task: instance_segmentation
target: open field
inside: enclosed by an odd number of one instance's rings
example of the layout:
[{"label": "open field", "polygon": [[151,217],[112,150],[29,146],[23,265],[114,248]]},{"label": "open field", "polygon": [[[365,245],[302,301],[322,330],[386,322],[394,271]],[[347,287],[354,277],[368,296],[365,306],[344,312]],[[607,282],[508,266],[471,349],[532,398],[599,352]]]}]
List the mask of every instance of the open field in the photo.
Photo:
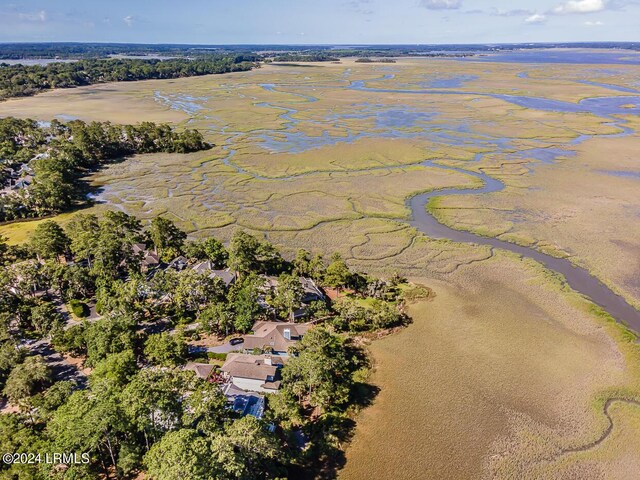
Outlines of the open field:
[{"label": "open field", "polygon": [[[453,188],[480,189],[482,182],[470,174],[442,167],[454,167],[498,178],[506,187],[499,192],[437,198],[432,210],[448,224],[570,257],[631,301],[640,302],[640,221],[637,184],[638,117],[630,104],[601,114],[526,107],[503,95],[537,97],[560,101],[569,110],[584,98],[631,95],[605,86],[632,88],[640,67],[620,65],[606,69],[587,65],[536,65],[463,62],[450,60],[402,59],[392,65],[358,64],[351,61],[302,67],[269,66],[250,72],[166,81],[149,81],[58,90],[29,98],[0,103],[0,114],[50,120],[53,116],[128,123],[147,120],[172,122],[179,127],[199,128],[215,148],[190,155],[152,155],[132,157],[93,174],[88,181],[98,189],[91,212],[120,209],[145,219],[162,213],[195,237],[212,234],[226,242],[238,227],[263,235],[292,255],[299,247],[322,253],[340,251],[353,267],[377,274],[399,273],[421,279],[436,291],[435,301],[410,307],[416,322],[402,333],[371,345],[377,368],[373,379],[383,388],[373,407],[365,411],[349,452],[344,478],[609,478],[629,478],[638,464],[639,407],[620,401],[606,406],[613,426],[610,435],[586,451],[568,451],[594,442],[608,425],[605,399],[639,393],[640,381],[638,352],[617,329],[589,311],[588,302],[560,288],[555,278],[534,265],[490,248],[428,239],[407,224],[411,212],[405,200],[419,192]],[[14,243],[24,242],[38,221],[1,225],[0,232]],[[71,215],[56,218],[63,224]]]},{"label": "open field", "polygon": [[488,261],[462,267],[442,281],[423,280],[438,293],[433,301],[414,305],[409,309],[416,322],[401,333],[371,344],[377,367],[373,380],[383,387],[373,407],[362,413],[342,478],[452,479],[633,478],[639,461],[632,436],[640,434],[640,406],[614,402],[610,409],[614,424],[610,438],[586,452],[559,454],[563,449],[584,446],[598,438],[608,425],[598,398],[617,395],[640,396],[640,348],[632,343],[616,343],[608,334],[621,340],[618,328],[588,313],[589,304],[574,294],[562,291],[558,283],[533,264],[498,255]]}]

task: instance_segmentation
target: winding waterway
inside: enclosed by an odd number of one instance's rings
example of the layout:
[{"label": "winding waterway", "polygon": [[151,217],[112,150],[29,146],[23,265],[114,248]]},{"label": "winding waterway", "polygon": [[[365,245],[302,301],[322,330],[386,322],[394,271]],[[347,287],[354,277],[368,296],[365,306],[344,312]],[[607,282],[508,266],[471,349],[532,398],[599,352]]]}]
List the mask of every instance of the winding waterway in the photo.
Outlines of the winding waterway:
[{"label": "winding waterway", "polygon": [[[522,256],[539,262],[549,269],[563,275],[568,285],[576,291],[588,297],[617,320],[640,334],[640,312],[585,269],[575,265],[570,260],[551,256],[534,249],[494,238],[481,236],[467,231],[457,230],[441,223],[426,209],[431,198],[443,196],[471,194],[475,195],[492,193],[506,188],[503,182],[486,174],[467,169],[441,165],[432,161],[425,161],[421,165],[435,168],[451,170],[478,178],[483,182],[482,188],[476,189],[450,188],[417,195],[406,201],[412,212],[411,225],[431,238],[446,239],[456,242],[479,244],[510,251]],[[619,128],[620,132],[609,136],[618,137],[630,135],[634,132],[624,125],[625,121],[611,116],[617,114],[640,114],[640,96],[599,97],[587,98],[577,103],[566,102],[544,98],[483,93],[473,93],[438,89],[416,90],[407,90],[384,88],[368,88],[364,81],[350,81],[349,89],[371,92],[389,93],[413,95],[432,95],[436,94],[488,96],[506,101],[526,108],[567,113],[591,113],[608,119],[611,124]],[[557,157],[571,155],[571,151],[554,148],[540,148],[526,151],[527,156],[546,163],[554,161]],[[576,145],[594,136],[581,135],[572,141],[571,145]],[[637,93],[637,91],[611,86],[613,90]],[[383,75],[379,80],[393,80],[394,75]],[[480,161],[485,154],[479,154],[474,161]],[[270,90],[274,89],[275,85],[268,85]],[[292,118],[289,110],[288,119]],[[598,84],[603,87],[611,85]]]},{"label": "winding waterway", "polygon": [[[412,213],[410,224],[431,238],[446,239],[456,242],[479,244],[510,251],[527,258],[536,260],[552,271],[562,274],[571,288],[588,297],[617,320],[640,334],[640,312],[583,268],[577,266],[567,259],[550,256],[535,249],[449,227],[439,222],[427,209],[430,199],[441,196],[487,194],[502,190],[506,186],[503,182],[484,173],[462,168],[442,165],[431,160],[415,164],[434,168],[451,170],[480,179],[484,185],[480,188],[452,188],[416,195],[406,202]],[[437,113],[420,112],[408,107],[401,109],[396,105],[392,110],[380,109],[381,105],[360,104],[358,112],[336,115],[326,121],[338,121],[342,118],[375,118],[379,131],[353,133],[348,131],[346,137],[333,137],[324,130],[320,136],[310,137],[294,128],[302,121],[293,116],[298,112],[295,107],[262,102],[256,106],[276,109],[284,112],[279,116],[285,121],[285,129],[274,132],[265,130],[255,135],[263,147],[273,151],[295,153],[340,142],[349,142],[368,137],[405,137],[426,136],[436,142],[457,145],[482,142],[493,146],[493,151],[476,155],[474,162],[479,162],[485,155],[505,152],[509,145],[508,139],[467,137],[467,127],[463,125],[452,128],[456,135],[446,134],[439,129],[429,129],[428,120]],[[440,82],[431,81],[428,89],[375,88],[367,86],[365,80],[348,80],[348,84],[342,87],[329,87],[377,93],[392,93],[400,95],[455,95],[489,97],[498,99],[529,109],[568,113],[590,113],[606,119],[620,131],[607,137],[622,137],[634,133],[616,114],[640,114],[640,97],[637,90],[604,83],[577,81],[631,95],[591,97],[576,103],[567,102],[545,98],[455,90],[471,78],[455,78]],[[512,154],[544,163],[552,163],[559,157],[569,157],[576,152],[566,148],[583,142],[594,135],[580,135],[562,148],[548,144]],[[231,162],[236,150],[227,146],[228,155],[223,162],[239,172],[264,181],[284,181],[327,172],[308,172],[277,178],[267,178],[245,170]],[[317,97],[288,91],[292,84],[261,84],[266,91],[287,93],[308,102],[318,101]],[[174,108],[193,110],[198,108],[193,97],[174,98]],[[418,126],[423,127],[420,133],[403,131],[401,127]],[[390,170],[407,167],[408,165],[375,167],[371,170]],[[395,74],[386,74],[372,81],[394,80]],[[325,88],[316,84],[312,90]],[[158,99],[169,100],[157,94]]]},{"label": "winding waterway", "polygon": [[[424,165],[442,169],[452,170],[478,178],[483,181],[483,187],[479,189],[469,189],[451,188],[417,195],[409,199],[407,203],[412,213],[411,225],[432,238],[485,245],[510,251],[527,258],[535,259],[549,269],[562,274],[571,288],[588,297],[612,316],[636,332],[640,333],[640,312],[585,269],[577,266],[567,259],[550,256],[537,250],[494,238],[481,236],[468,231],[456,230],[441,223],[426,209],[431,199],[439,196],[494,193],[501,190],[506,186],[503,182],[485,174],[466,169],[447,166],[428,161]],[[640,96],[602,97],[586,98],[576,104],[545,98],[475,93],[474,95],[492,96],[526,108],[569,113],[583,112],[595,114],[606,118],[622,132],[611,136],[624,136],[632,134],[632,130],[623,125],[624,121],[610,115],[625,113],[640,114]],[[433,90],[403,90],[367,88],[363,82],[352,82],[350,88],[359,90],[413,95],[418,94],[469,94],[464,92]],[[572,144],[577,144],[593,137],[590,135],[582,135],[574,140]],[[626,93],[638,93],[629,88]],[[629,105],[624,112],[622,105]],[[560,155],[552,153],[552,159]],[[476,160],[481,160],[482,154]],[[381,79],[391,78],[386,76]]]}]

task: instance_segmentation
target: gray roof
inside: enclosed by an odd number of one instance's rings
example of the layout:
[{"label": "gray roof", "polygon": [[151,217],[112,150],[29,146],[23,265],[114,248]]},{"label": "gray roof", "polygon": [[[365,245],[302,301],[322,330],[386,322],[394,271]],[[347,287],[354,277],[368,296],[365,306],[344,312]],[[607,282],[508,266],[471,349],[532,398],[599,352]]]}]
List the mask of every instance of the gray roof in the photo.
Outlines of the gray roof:
[{"label": "gray roof", "polygon": [[232,377],[259,380],[267,383],[268,377],[275,377],[277,370],[276,365],[267,365],[265,356],[258,356],[243,354],[229,354],[226,361],[220,370]]},{"label": "gray roof", "polygon": [[243,416],[246,415],[251,415],[257,418],[262,418],[264,411],[264,398],[263,396],[253,392],[249,392],[239,388],[230,382],[223,389],[223,393],[232,406],[233,410]]},{"label": "gray roof", "polygon": [[214,370],[215,366],[210,364],[206,364],[190,362],[185,365],[185,370],[194,371],[197,377],[206,380],[210,375],[213,370]]},{"label": "gray roof", "polygon": [[207,260],[194,265],[192,269],[198,273],[207,275],[212,278],[220,278],[227,286],[231,284],[236,278],[236,274],[229,269],[219,270],[221,269],[216,269],[214,264],[209,260]]}]

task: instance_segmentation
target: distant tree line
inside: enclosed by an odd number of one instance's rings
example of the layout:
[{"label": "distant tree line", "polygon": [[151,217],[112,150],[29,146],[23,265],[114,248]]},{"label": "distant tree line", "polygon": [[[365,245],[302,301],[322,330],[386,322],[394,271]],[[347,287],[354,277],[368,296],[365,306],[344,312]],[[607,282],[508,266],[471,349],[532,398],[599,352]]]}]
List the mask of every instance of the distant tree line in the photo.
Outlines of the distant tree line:
[{"label": "distant tree line", "polygon": [[278,55],[273,58],[273,61],[280,62],[322,62],[339,61],[339,58],[336,57],[324,52],[310,52],[308,53],[289,53]]},{"label": "distant tree line", "polygon": [[56,88],[69,88],[107,82],[134,81],[152,79],[168,79],[251,70],[255,65],[256,55],[222,55],[210,56],[194,59],[179,58],[166,60],[152,59],[84,59],[76,62],[29,66],[0,64],[0,100],[8,98],[34,95],[43,91]]},{"label": "distant tree line", "polygon": [[363,57],[355,60],[356,63],[396,63],[396,60],[391,58],[380,58],[374,59],[367,57]]},{"label": "distant tree line", "polygon": [[[197,130],[175,131],[169,125],[144,122],[138,125],[119,125],[106,122],[95,122],[87,123],[77,120],[64,123],[54,120],[48,125],[31,120],[9,118],[0,119],[0,185],[6,188],[0,195],[0,221],[38,217],[67,210],[86,200],[87,186],[83,179],[86,174],[110,161],[134,154],[163,152],[172,153],[186,153],[211,148]],[[29,173],[21,179],[29,178],[29,184],[23,188],[10,190],[10,184],[19,168]]]}]

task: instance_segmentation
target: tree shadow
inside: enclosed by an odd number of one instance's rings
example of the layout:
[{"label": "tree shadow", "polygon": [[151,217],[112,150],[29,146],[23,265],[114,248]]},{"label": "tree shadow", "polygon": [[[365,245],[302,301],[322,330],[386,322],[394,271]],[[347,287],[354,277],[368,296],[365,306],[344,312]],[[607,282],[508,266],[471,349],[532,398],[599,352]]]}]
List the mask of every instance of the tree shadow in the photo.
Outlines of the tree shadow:
[{"label": "tree shadow", "polygon": [[372,404],[380,391],[380,387],[363,382],[357,382],[353,386],[350,396],[349,414],[341,412],[329,412],[322,415],[304,428],[304,434],[308,441],[308,448],[302,453],[302,465],[293,465],[288,470],[288,478],[303,480],[327,480],[337,478],[339,472],[346,464],[346,458],[345,449],[351,441],[355,433],[356,422],[354,417],[356,413]]}]

